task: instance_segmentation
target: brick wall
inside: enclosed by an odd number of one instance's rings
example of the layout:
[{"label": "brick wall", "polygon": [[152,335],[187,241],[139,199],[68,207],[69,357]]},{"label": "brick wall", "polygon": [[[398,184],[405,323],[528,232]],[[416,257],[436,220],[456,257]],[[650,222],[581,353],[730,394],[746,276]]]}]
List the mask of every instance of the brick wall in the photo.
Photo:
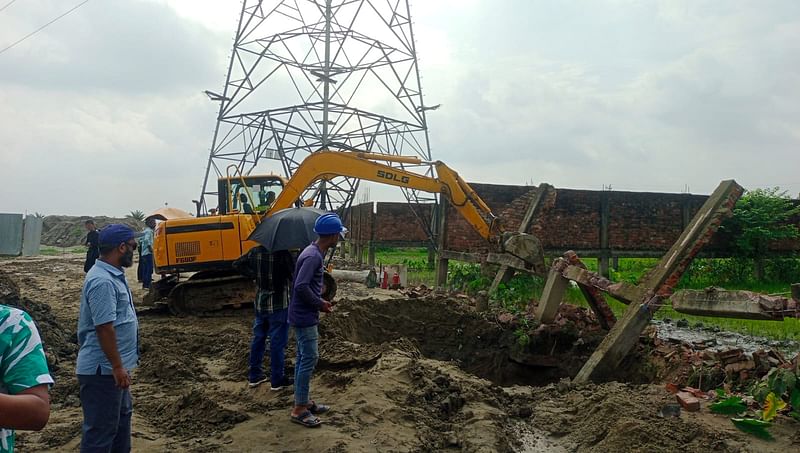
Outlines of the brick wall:
[{"label": "brick wall", "polygon": [[[607,247],[617,256],[650,252],[655,255],[666,252],[680,235],[684,228],[708,197],[703,195],[640,192],[600,191],[565,189],[557,189],[555,203],[542,212],[528,232],[538,236],[546,250],[561,251],[570,250],[596,251],[601,249],[601,214],[607,202],[608,228]],[[537,188],[528,186],[512,186],[491,184],[471,183],[473,188],[502,221],[506,230],[516,231]],[[406,203],[382,203],[377,203],[375,241],[399,243],[405,241],[417,243],[426,239],[424,232]],[[456,211],[451,205],[448,211],[448,224],[447,249],[464,252],[486,252],[489,246]],[[358,211],[372,211],[372,203],[353,207],[353,216],[348,221],[351,237],[369,240],[369,227],[362,226],[362,234],[357,234]],[[704,250],[708,253],[725,254],[730,238],[720,232]],[[787,250],[800,250],[800,242],[775,244],[776,248]],[[430,216],[429,207],[424,214]],[[800,224],[800,217],[794,222]]]}]

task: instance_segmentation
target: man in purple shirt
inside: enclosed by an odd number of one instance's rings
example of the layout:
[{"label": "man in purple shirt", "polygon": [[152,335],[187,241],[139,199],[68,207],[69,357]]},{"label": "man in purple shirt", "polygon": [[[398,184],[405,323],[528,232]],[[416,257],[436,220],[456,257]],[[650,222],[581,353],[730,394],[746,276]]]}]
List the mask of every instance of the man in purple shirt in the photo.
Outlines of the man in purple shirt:
[{"label": "man in purple shirt", "polygon": [[316,403],[309,397],[310,382],[318,357],[318,328],[320,311],[328,313],[332,311],[332,303],[321,298],[323,282],[325,252],[336,246],[340,237],[347,231],[337,214],[329,213],[321,216],[316,220],[314,230],[319,235],[318,239],[303,250],[297,260],[292,295],[289,307],[289,323],[294,327],[297,346],[297,357],[295,369],[295,401],[291,416],[291,421],[307,427],[318,427],[322,421],[316,416],[329,410],[328,406]]}]

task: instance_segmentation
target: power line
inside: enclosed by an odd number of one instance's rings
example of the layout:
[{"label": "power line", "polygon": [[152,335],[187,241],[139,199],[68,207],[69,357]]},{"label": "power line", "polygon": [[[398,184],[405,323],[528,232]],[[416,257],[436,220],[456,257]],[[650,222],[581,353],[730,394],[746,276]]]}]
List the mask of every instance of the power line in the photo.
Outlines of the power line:
[{"label": "power line", "polygon": [[11,0],[10,2],[5,5],[1,7],[0,8],[0,13],[12,4],[16,2],[18,0]]},{"label": "power line", "polygon": [[[19,44],[60,19],[71,13],[88,2],[90,0],[84,0],[84,1],[40,27],[17,41],[0,50],[0,54],[1,54]],[[16,0],[13,0],[12,2],[3,7],[3,9],[8,6]]]}]

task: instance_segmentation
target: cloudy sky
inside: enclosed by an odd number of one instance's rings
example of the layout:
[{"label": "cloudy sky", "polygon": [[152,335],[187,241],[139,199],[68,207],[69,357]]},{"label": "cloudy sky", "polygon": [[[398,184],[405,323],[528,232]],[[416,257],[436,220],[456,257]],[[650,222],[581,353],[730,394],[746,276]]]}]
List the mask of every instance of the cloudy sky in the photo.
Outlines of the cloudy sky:
[{"label": "cloudy sky", "polygon": [[[417,0],[412,6],[426,104],[444,104],[428,116],[433,157],[445,161],[471,181],[513,184],[551,183],[558,187],[670,192],[710,193],[721,179],[733,178],[747,188],[779,186],[797,196],[800,186],[800,1],[682,0],[644,1],[626,0],[558,1],[520,0]],[[221,0],[93,0],[24,42],[0,54],[0,212],[38,212],[49,214],[122,215],[134,209],[149,211],[167,204],[189,210],[200,191],[216,116],[216,106],[201,93],[205,90],[221,91],[241,3]],[[17,0],[0,12],[0,50],[77,4],[80,0]],[[373,188],[372,199],[387,199],[399,195]]]}]

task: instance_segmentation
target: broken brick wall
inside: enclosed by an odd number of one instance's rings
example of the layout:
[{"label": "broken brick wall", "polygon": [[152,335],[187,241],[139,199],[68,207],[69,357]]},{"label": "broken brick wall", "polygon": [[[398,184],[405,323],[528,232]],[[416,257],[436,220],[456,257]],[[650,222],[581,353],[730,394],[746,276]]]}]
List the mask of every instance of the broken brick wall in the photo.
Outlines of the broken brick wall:
[{"label": "broken brick wall", "polygon": [[[608,216],[607,247],[616,256],[635,256],[642,253],[660,257],[677,240],[684,228],[707,199],[706,195],[663,193],[579,190],[558,188],[556,192],[555,204],[537,217],[528,232],[538,235],[545,249],[559,253],[570,249],[583,252],[585,256],[595,256],[603,249],[601,225],[604,209]],[[378,202],[375,217],[375,241],[401,245],[404,241],[416,246],[427,239],[425,233],[406,203],[388,203]],[[506,230],[516,231],[537,188],[529,186],[517,186],[471,183],[472,187],[502,221]],[[454,251],[480,253],[488,251],[488,245],[458,213],[451,205],[448,212],[447,248]],[[352,216],[347,222],[354,239],[369,240],[369,226],[362,220],[362,233],[358,235],[358,212],[372,212],[373,202],[352,207]],[[708,254],[725,256],[731,238],[720,232],[703,251]],[[800,250],[800,241],[785,241],[774,245],[779,250]],[[430,217],[430,208],[424,208],[424,215]],[[793,222],[800,225],[800,217]],[[370,216],[362,213],[362,219]]]}]

